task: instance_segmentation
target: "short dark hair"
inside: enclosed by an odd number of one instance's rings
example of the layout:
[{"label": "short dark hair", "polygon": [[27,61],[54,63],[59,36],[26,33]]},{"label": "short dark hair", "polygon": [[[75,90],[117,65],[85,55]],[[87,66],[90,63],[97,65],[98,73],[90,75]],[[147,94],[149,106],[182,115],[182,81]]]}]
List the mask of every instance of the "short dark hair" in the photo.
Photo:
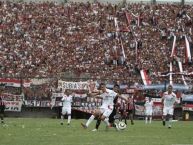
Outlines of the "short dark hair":
[{"label": "short dark hair", "polygon": [[106,84],[102,82],[101,84],[100,82],[100,86],[105,85],[106,85]]},{"label": "short dark hair", "polygon": [[114,87],[116,87],[120,89],[120,86],[118,84],[114,84]]},{"label": "short dark hair", "polygon": [[168,89],[169,87],[173,88],[174,87],[170,84],[169,86],[168,84]]},{"label": "short dark hair", "polygon": [[101,86],[104,86],[102,85],[106,86],[106,84],[102,82],[101,84],[100,82],[99,89],[101,89]]}]

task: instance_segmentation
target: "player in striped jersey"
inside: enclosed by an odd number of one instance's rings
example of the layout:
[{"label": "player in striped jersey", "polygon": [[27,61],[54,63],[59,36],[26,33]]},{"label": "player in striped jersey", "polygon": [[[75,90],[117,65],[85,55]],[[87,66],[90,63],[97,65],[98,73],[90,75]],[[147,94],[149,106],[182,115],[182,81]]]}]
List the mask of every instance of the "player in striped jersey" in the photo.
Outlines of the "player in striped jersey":
[{"label": "player in striped jersey", "polygon": [[134,102],[134,96],[130,96],[128,99],[127,104],[127,114],[131,121],[131,125],[134,125],[134,118],[133,120],[134,116],[133,118],[135,109]]}]

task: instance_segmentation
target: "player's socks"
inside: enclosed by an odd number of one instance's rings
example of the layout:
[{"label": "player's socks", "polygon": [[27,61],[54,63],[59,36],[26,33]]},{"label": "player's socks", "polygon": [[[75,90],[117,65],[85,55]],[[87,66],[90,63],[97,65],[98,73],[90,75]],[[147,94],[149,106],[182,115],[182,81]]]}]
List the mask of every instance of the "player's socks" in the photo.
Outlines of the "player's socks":
[{"label": "player's socks", "polygon": [[61,116],[61,125],[63,125],[64,120],[64,116],[62,114]]},{"label": "player's socks", "polygon": [[121,129],[118,128],[118,124],[116,123],[114,123],[116,130],[119,131]]},{"label": "player's socks", "polygon": [[166,120],[164,118],[162,124],[163,122],[163,126],[167,125],[166,124]]},{"label": "player's socks", "polygon": [[145,117],[145,122],[147,125],[148,119],[148,117]]},{"label": "player's socks", "polygon": [[91,116],[88,120],[86,124],[86,126],[87,128],[94,119],[96,117],[93,115],[91,115]]},{"label": "player's socks", "polygon": [[96,123],[96,127],[94,128],[98,129],[100,125],[101,121],[99,118]]},{"label": "player's socks", "polygon": [[4,123],[4,119],[3,116],[0,116],[1,120],[2,125]]},{"label": "player's socks", "polygon": [[151,125],[152,119],[152,117],[149,117],[149,122]]},{"label": "player's socks", "polygon": [[169,118],[168,124],[168,128],[171,128],[172,120],[172,118]]},{"label": "player's socks", "polygon": [[127,118],[125,116],[125,123],[127,126]]},{"label": "player's socks", "polygon": [[68,115],[68,126],[70,124],[71,120],[71,115]]},{"label": "player's socks", "polygon": [[104,121],[108,128],[109,126],[110,128],[109,118],[105,118],[105,120]]}]

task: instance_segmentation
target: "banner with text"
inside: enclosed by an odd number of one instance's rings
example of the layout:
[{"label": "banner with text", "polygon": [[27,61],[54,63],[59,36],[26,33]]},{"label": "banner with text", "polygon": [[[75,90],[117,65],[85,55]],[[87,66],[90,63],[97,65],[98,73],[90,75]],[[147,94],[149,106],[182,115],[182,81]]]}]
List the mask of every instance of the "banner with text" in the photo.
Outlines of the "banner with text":
[{"label": "banner with text", "polygon": [[[153,116],[162,116],[162,104],[154,104],[153,109]],[[136,105],[135,103],[135,115],[144,116],[145,114],[145,109],[144,105]]]},{"label": "banner with text", "polygon": [[87,82],[68,82],[59,80],[58,83],[58,88],[64,89],[65,91],[65,89],[76,90],[89,90],[89,83]]},{"label": "banner with text", "polygon": [[7,93],[3,93],[1,96],[2,99],[6,101],[23,101],[24,99],[24,94],[18,95],[11,94]]},{"label": "banner with text", "polygon": [[23,101],[5,101],[5,107],[6,105],[5,111],[12,111],[17,112],[21,112],[22,102]]}]

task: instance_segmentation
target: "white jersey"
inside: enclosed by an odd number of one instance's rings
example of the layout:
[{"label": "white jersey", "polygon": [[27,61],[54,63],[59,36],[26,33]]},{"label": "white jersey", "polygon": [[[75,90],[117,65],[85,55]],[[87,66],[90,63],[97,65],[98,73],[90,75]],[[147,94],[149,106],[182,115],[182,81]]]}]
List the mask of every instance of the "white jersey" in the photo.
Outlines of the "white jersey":
[{"label": "white jersey", "polygon": [[145,106],[145,110],[152,110],[153,108],[153,101],[151,100],[152,101],[147,100],[144,105]]},{"label": "white jersey", "polygon": [[163,95],[164,103],[164,107],[173,107],[173,106],[176,101],[176,94],[172,92],[171,94],[168,94],[168,92],[165,92]]},{"label": "white jersey", "polygon": [[117,93],[112,90],[106,89],[106,92],[100,95],[103,99],[102,101],[102,105],[101,108],[109,108],[109,106],[112,110],[113,109],[114,101],[114,100],[117,95]]},{"label": "white jersey", "polygon": [[64,94],[61,100],[62,102],[62,106],[67,108],[68,106],[70,109],[72,101],[72,96],[70,95],[68,96]]}]

